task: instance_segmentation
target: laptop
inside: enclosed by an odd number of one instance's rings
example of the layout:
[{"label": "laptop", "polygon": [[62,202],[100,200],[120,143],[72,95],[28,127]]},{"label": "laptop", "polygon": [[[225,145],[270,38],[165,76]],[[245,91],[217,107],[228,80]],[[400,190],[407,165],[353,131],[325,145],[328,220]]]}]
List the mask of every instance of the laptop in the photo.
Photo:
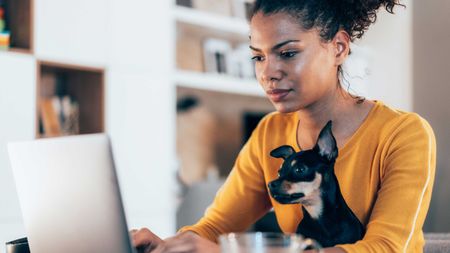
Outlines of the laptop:
[{"label": "laptop", "polygon": [[134,252],[130,239],[119,189],[109,138],[104,134],[89,134],[76,136],[42,139],[25,142],[9,143],[8,148],[10,159],[30,249],[34,253],[129,253]]}]

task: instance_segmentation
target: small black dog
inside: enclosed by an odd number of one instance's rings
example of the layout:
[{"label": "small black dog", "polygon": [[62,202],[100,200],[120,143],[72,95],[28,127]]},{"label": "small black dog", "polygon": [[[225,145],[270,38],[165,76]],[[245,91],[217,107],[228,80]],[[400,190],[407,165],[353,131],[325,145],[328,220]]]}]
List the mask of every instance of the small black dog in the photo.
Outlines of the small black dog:
[{"label": "small black dog", "polygon": [[284,161],[279,171],[279,177],[268,184],[270,193],[275,200],[282,204],[302,204],[302,209],[304,216],[296,231],[305,237],[314,239],[324,247],[329,247],[338,244],[353,243],[363,238],[365,228],[347,205],[341,193],[338,181],[334,172],[334,166],[338,153],[336,141],[331,130],[332,124],[330,120],[321,131],[315,147],[311,150],[307,150],[296,153],[292,147],[287,145],[279,147],[273,150],[270,155],[276,158],[283,158]]}]

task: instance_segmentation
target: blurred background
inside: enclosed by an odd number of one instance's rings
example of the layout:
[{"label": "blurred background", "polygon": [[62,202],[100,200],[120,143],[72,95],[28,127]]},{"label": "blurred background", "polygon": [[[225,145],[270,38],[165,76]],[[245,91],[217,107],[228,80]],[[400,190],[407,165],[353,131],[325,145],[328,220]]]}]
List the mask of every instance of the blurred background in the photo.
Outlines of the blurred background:
[{"label": "blurred background", "polygon": [[[240,149],[259,120],[273,109],[255,80],[248,45],[248,26],[246,19],[251,0],[190,0],[164,1],[129,0],[0,0],[0,244],[26,235],[7,154],[7,142],[58,136],[105,132],[111,136],[121,189],[130,228],[148,227],[163,237],[173,234],[177,228],[195,221],[200,216],[229,172]],[[448,60],[450,56],[450,0],[411,0],[403,2],[407,8],[396,8],[394,16],[380,9],[378,19],[363,38],[352,45],[352,54],[344,66],[346,84],[353,93],[382,101],[389,105],[403,110],[417,112],[431,123],[436,135],[438,148],[437,169],[432,201],[424,230],[428,232],[450,232],[450,207],[448,203],[450,190],[450,99]]]}]

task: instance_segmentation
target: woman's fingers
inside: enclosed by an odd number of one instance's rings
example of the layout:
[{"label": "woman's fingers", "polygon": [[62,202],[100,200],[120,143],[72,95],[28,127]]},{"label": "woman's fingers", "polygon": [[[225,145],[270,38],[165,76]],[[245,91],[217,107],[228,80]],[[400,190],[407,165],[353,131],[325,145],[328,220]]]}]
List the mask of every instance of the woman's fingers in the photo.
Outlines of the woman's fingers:
[{"label": "woman's fingers", "polygon": [[153,249],[157,247],[157,245],[161,244],[162,240],[148,229],[147,228],[143,228],[139,230],[134,229],[130,231],[133,246],[137,248],[139,252],[149,252]]},{"label": "woman's fingers", "polygon": [[152,253],[190,253],[197,252],[193,246],[193,244],[183,238],[177,237],[174,237],[167,239],[155,249]]},{"label": "woman's fingers", "polygon": [[218,245],[203,238],[194,233],[190,232],[186,232],[177,235],[173,237],[167,239],[155,249],[152,253],[213,253],[220,252]]},{"label": "woman's fingers", "polygon": [[218,245],[203,238],[196,234],[192,232],[186,232],[178,234],[175,236],[167,239],[163,241],[159,237],[154,234],[147,228],[145,228],[138,230],[134,229],[129,231],[131,236],[133,245],[137,248],[138,252],[143,253],[214,253],[220,251]]}]

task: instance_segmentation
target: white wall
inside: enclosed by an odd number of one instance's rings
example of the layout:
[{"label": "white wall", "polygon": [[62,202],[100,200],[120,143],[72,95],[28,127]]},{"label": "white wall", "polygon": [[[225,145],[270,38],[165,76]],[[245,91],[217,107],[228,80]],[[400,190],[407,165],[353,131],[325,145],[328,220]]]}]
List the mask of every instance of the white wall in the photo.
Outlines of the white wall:
[{"label": "white wall", "polygon": [[75,1],[71,0],[34,0],[35,12],[34,20],[35,54],[39,59],[49,60],[77,64],[85,64],[102,67],[107,64],[107,56],[108,32],[108,0],[79,0]]},{"label": "white wall", "polygon": [[450,186],[450,104],[449,100],[450,92],[449,80],[450,80],[449,62],[450,56],[450,1],[446,0],[426,0],[428,1],[414,0],[414,7],[414,72],[413,76],[414,80],[413,92],[414,94],[414,109],[429,121],[435,133],[437,142],[437,166],[435,182],[430,209],[425,229],[431,231],[450,232],[450,206],[449,202]]},{"label": "white wall", "polygon": [[428,120],[435,132],[437,143],[437,168],[432,199],[424,230],[432,232],[450,232],[450,206],[448,202],[450,190],[450,160],[448,155],[450,151],[450,103],[448,97],[450,93],[448,63],[450,56],[450,1],[444,0],[436,0],[424,1],[417,0],[404,2],[408,8],[396,7],[394,16],[384,11],[379,11],[378,20],[369,30],[363,39],[358,44],[371,53],[368,64],[372,73],[368,78],[368,93],[370,98],[379,99],[392,106],[409,111],[417,112],[423,117]]},{"label": "white wall", "polygon": [[2,247],[4,241],[10,240],[24,235],[24,227],[22,222],[20,209],[17,197],[11,169],[9,163],[6,142],[14,140],[30,140],[34,138],[35,112],[35,82],[36,65],[33,57],[24,54],[8,53],[0,53],[0,145],[0,226],[0,247]]},{"label": "white wall", "polygon": [[412,2],[408,1],[405,8],[397,6],[394,10],[395,14],[393,15],[382,9],[378,12],[378,17],[376,23],[372,25],[362,39],[355,43],[368,51],[370,57],[368,64],[370,71],[369,80],[367,89],[369,98],[378,99],[391,106],[408,111],[412,111],[412,42],[412,19],[413,9]]},{"label": "white wall", "polygon": [[448,202],[450,190],[450,161],[449,157],[450,149],[450,103],[448,97],[450,93],[448,63],[450,56],[450,1],[444,0],[434,0],[426,1],[417,0],[404,2],[408,8],[396,7],[394,16],[384,11],[379,11],[378,20],[369,30],[363,39],[358,44],[371,54],[368,63],[372,73],[368,78],[368,93],[370,98],[380,99],[389,105],[409,111],[417,112],[430,123],[435,132],[437,143],[437,167],[432,199],[424,230],[432,232],[450,232],[450,206]]},{"label": "white wall", "polygon": [[110,30],[107,109],[107,131],[111,134],[117,161],[119,178],[121,182],[123,195],[130,227],[138,227],[147,226],[159,235],[166,237],[175,233],[175,172],[176,168],[175,157],[175,88],[170,78],[173,68],[175,35],[174,31],[175,27],[171,14],[172,1],[163,1],[157,4],[152,1],[140,0],[131,0],[125,3],[119,0],[111,0],[109,8]]}]

